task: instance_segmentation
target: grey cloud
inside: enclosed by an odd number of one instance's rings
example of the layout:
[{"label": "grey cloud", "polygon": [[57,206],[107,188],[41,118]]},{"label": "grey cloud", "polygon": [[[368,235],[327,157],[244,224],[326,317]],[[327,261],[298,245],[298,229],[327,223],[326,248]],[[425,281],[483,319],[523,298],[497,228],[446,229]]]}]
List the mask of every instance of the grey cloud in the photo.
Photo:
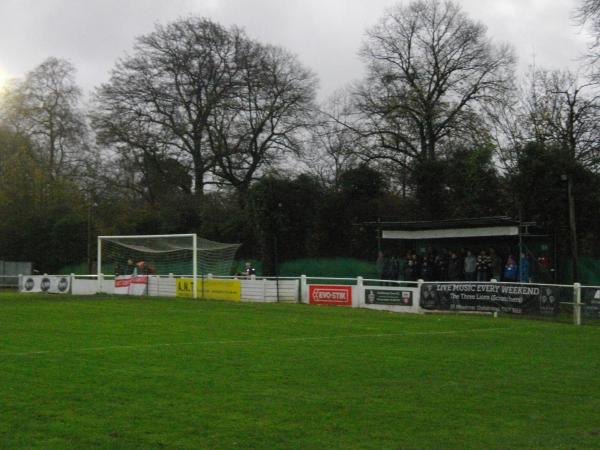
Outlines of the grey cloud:
[{"label": "grey cloud", "polygon": [[[363,68],[357,54],[366,29],[374,24],[394,1],[385,0],[160,0],[1,0],[0,5],[0,67],[18,77],[50,55],[70,59],[79,69],[79,81],[86,91],[106,80],[110,69],[119,57],[132,48],[135,37],[150,32],[156,22],[163,23],[192,14],[207,16],[226,25],[236,24],[245,28],[248,34],[262,41],[280,45],[298,54],[303,63],[312,68],[321,78],[322,97],[362,76]],[[531,63],[534,51],[538,66],[556,67],[575,66],[577,57],[586,49],[587,36],[571,22],[570,15],[577,2],[539,0],[461,0],[464,10],[473,18],[487,24],[490,36],[496,41],[505,41],[514,45],[523,67]]]}]

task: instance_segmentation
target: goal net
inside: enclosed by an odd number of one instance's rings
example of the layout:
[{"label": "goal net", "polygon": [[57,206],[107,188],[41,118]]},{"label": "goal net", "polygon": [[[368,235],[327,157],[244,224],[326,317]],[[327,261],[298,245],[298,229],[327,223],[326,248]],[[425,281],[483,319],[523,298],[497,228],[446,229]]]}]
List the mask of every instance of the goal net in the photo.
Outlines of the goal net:
[{"label": "goal net", "polygon": [[240,244],[221,243],[200,238],[193,234],[182,234],[178,235],[98,236],[98,275],[105,274],[125,275],[138,274],[176,275],[189,276],[194,278],[209,274],[218,275],[230,275],[235,254]]}]

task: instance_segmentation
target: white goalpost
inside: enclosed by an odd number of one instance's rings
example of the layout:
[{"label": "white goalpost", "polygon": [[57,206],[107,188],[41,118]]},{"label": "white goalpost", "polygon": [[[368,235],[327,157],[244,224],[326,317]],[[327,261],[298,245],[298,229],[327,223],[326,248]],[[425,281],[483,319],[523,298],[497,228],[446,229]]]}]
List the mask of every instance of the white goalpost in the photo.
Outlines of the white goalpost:
[{"label": "white goalpost", "polygon": [[171,234],[164,235],[98,236],[97,255],[97,272],[99,284],[103,274],[126,275],[144,274],[149,275],[170,275],[191,277],[193,281],[193,298],[197,296],[198,277],[210,274],[215,275],[230,275],[233,261],[240,244],[221,243],[200,238],[195,234]]}]

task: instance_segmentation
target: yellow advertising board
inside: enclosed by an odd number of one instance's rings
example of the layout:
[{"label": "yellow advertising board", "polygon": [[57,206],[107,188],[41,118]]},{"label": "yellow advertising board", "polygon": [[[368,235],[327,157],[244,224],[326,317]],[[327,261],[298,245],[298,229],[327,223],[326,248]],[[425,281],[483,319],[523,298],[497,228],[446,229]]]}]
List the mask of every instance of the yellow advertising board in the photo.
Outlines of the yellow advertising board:
[{"label": "yellow advertising board", "polygon": [[[197,279],[197,298],[220,300],[241,301],[241,285],[240,280],[235,279],[231,280],[213,279]],[[193,279],[189,278],[180,278],[176,280],[176,295],[179,297],[193,297]]]},{"label": "yellow advertising board", "polygon": [[183,278],[176,278],[176,297],[184,297],[193,298],[193,279]]}]

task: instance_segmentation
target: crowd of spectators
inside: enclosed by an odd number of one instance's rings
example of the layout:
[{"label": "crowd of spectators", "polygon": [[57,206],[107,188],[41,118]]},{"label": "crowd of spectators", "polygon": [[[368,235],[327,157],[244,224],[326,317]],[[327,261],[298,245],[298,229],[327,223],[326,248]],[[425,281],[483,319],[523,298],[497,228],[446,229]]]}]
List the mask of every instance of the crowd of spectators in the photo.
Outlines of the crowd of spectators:
[{"label": "crowd of spectators", "polygon": [[383,280],[392,280],[415,281],[421,279],[425,281],[488,281],[492,280],[501,281],[530,282],[529,258],[522,254],[518,261],[512,253],[502,257],[494,248],[475,252],[469,249],[436,251],[430,248],[424,255],[418,255],[414,252],[409,252],[402,258],[391,256],[385,256],[381,251],[377,260],[377,269],[379,278]]}]

